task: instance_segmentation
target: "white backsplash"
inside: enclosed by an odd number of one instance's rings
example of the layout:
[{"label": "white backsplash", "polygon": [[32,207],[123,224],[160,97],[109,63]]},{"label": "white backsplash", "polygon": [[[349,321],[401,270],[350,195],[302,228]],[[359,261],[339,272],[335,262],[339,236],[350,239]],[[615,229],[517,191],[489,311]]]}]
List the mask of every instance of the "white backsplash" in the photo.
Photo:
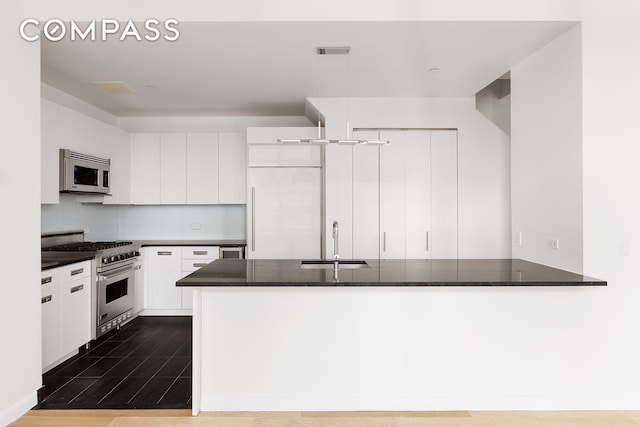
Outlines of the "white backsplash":
[{"label": "white backsplash", "polygon": [[154,206],[113,206],[97,204],[84,204],[78,202],[78,196],[60,194],[60,204],[41,204],[41,225],[43,233],[68,230],[86,230],[85,240],[96,241],[121,239],[141,240],[172,239],[180,240],[187,239],[245,239],[245,205],[176,205]]},{"label": "white backsplash", "polygon": [[119,239],[147,240],[152,239],[245,239],[245,205],[168,205],[166,206],[119,206],[118,212],[119,234]]}]

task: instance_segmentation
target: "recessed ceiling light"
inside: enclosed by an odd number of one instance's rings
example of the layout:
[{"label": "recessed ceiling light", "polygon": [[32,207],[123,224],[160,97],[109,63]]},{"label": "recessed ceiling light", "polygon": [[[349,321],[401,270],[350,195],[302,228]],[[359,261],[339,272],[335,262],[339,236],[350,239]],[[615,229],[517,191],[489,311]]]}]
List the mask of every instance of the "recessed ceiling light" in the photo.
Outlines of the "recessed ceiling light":
[{"label": "recessed ceiling light", "polygon": [[135,89],[126,83],[121,81],[93,81],[92,84],[98,87],[106,92],[116,94],[120,94],[135,93],[136,91]]},{"label": "recessed ceiling light", "polygon": [[428,69],[428,71],[431,73],[438,73],[440,70],[440,68],[436,67],[433,67]]}]

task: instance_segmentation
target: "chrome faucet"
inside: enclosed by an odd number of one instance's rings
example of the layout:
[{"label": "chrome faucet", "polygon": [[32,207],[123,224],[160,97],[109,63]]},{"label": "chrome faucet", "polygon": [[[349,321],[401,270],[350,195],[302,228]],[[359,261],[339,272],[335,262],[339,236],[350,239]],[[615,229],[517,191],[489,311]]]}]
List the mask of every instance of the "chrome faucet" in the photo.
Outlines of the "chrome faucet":
[{"label": "chrome faucet", "polygon": [[333,259],[335,260],[339,260],[338,250],[339,234],[339,226],[338,221],[334,220],[333,225],[333,230],[332,234],[334,241],[334,250]]},{"label": "chrome faucet", "polygon": [[338,251],[339,233],[339,226],[338,221],[334,220],[333,225],[333,230],[332,234],[334,241],[334,251],[333,258],[335,262],[333,267],[337,269],[339,257]]}]

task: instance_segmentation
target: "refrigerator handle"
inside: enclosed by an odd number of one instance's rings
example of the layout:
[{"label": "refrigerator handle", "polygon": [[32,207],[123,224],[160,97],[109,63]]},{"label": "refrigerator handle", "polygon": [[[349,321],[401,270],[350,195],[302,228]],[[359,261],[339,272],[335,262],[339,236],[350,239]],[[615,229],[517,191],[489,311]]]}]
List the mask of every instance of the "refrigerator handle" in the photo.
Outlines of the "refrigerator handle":
[{"label": "refrigerator handle", "polygon": [[255,251],[255,187],[251,187],[251,191],[252,217],[251,227],[252,243],[252,251]]}]

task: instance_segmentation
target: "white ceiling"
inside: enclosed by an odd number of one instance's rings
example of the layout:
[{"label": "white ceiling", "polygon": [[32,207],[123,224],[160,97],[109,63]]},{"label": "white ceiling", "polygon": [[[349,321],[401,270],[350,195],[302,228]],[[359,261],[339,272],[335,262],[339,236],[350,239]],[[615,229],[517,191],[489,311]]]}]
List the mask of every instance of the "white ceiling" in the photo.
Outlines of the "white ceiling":
[{"label": "white ceiling", "polygon": [[[68,41],[42,42],[42,81],[118,116],[183,115],[303,115],[305,97],[469,97],[508,71],[517,63],[575,24],[571,22],[261,22],[215,23],[179,23],[180,37],[176,42],[156,41]],[[88,82],[92,81],[124,81],[138,91],[132,94],[108,94]],[[351,46],[351,55],[318,56],[315,51],[316,46]],[[435,66],[441,70],[436,73],[427,71]]]}]

